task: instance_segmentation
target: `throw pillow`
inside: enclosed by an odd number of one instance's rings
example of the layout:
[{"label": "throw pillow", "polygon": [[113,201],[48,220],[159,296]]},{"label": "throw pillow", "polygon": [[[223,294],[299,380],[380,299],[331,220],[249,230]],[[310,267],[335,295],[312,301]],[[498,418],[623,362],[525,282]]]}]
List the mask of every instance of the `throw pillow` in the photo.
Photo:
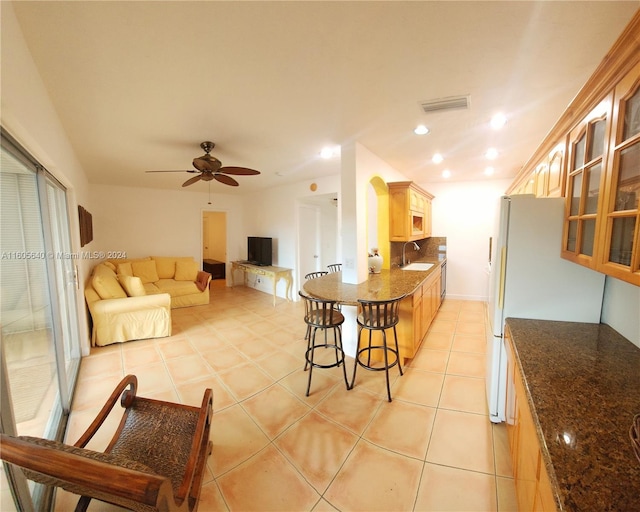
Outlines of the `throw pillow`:
[{"label": "throw pillow", "polygon": [[120,275],[134,276],[133,275],[132,265],[130,262],[120,263],[117,266],[117,273]]},{"label": "throw pillow", "polygon": [[147,295],[143,284],[140,278],[132,276],[120,275],[118,278],[120,283],[129,297],[134,297]]},{"label": "throw pillow", "polygon": [[158,257],[154,256],[153,259],[155,261],[156,265],[157,272],[160,279],[173,279],[175,274],[175,264],[176,258],[168,257]]},{"label": "throw pillow", "polygon": [[103,261],[104,265],[105,265],[113,271],[116,272],[117,270],[116,266],[111,262],[109,261]]},{"label": "throw pillow", "polygon": [[113,276],[101,275],[95,275],[92,279],[92,285],[97,294],[103,299],[126,298],[127,295],[120,285],[117,279]]},{"label": "throw pillow", "polygon": [[181,260],[176,261],[176,266],[175,281],[190,281],[194,282],[196,280],[198,272],[198,267],[197,263],[193,260],[189,261]]},{"label": "throw pillow", "polygon": [[159,279],[157,272],[155,261],[151,260],[146,261],[131,262],[133,272],[133,276],[139,277],[143,284],[157,282]]}]

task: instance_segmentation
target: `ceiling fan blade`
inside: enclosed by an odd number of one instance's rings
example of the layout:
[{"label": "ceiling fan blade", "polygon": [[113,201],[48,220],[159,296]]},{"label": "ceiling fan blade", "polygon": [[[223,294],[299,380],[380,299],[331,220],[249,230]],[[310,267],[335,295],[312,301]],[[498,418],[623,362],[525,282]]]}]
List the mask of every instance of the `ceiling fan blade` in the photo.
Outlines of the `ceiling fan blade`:
[{"label": "ceiling fan blade", "polygon": [[239,184],[236,180],[224,174],[215,174],[214,177],[216,180],[224,184],[231,186],[238,186]]},{"label": "ceiling fan blade", "polygon": [[194,173],[199,171],[191,170],[147,170],[146,173],[151,173],[170,172],[183,172]]},{"label": "ceiling fan blade", "polygon": [[219,172],[232,175],[257,175],[261,172],[251,169],[242,167],[230,166],[221,167],[218,171]]},{"label": "ceiling fan blade", "polygon": [[182,187],[185,187],[197,182],[198,181],[202,178],[202,174],[195,176],[189,179],[182,184]]}]

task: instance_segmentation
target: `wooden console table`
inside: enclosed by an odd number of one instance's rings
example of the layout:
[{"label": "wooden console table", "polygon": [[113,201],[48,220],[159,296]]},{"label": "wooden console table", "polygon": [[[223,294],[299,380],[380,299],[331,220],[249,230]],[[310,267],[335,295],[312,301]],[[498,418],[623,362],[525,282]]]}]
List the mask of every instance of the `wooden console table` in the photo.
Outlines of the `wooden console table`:
[{"label": "wooden console table", "polygon": [[287,268],[272,266],[260,266],[240,261],[232,261],[231,277],[232,285],[233,287],[235,285],[234,276],[234,271],[238,270],[244,273],[244,284],[246,285],[247,274],[253,274],[259,276],[264,276],[271,279],[273,283],[273,302],[275,307],[276,301],[276,287],[277,283],[280,279],[284,279],[286,283],[286,291],[285,296],[287,301],[292,301],[291,292],[293,283],[292,270]]}]

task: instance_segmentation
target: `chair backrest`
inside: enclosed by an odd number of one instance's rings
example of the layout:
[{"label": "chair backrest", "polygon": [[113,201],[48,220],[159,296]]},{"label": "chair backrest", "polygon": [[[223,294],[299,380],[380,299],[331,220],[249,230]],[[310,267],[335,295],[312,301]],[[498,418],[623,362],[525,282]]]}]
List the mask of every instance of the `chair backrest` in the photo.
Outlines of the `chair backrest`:
[{"label": "chair backrest", "polygon": [[326,300],[309,296],[300,291],[299,294],[304,301],[305,305],[305,315],[304,319],[308,326],[322,328],[335,327],[343,323],[345,319],[341,312],[336,307],[336,301]]},{"label": "chair backrest", "polygon": [[328,274],[328,272],[326,271],[318,271],[316,272],[311,272],[305,275],[305,279],[308,280],[317,278]]},{"label": "chair backrest", "polygon": [[358,324],[366,328],[373,329],[384,329],[394,327],[399,322],[399,308],[400,302],[404,296],[392,299],[379,301],[359,299],[358,302],[361,309],[357,319]]},{"label": "chair backrest", "polygon": [[337,272],[341,271],[341,265],[343,264],[337,263],[336,264],[332,264],[328,265],[328,268],[330,273]]}]

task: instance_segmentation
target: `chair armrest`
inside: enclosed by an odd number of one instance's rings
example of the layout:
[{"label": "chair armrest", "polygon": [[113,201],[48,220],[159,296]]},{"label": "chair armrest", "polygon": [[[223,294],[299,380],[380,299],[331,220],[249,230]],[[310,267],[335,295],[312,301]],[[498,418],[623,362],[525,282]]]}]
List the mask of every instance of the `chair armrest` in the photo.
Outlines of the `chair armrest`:
[{"label": "chair armrest", "polygon": [[127,375],[118,385],[107,400],[97,416],[85,432],[73,446],[84,448],[94,435],[110,413],[119,397],[121,397],[121,405],[125,408],[132,402],[136,395],[137,389],[137,379],[135,375]]},{"label": "chair armrest", "polygon": [[[196,427],[190,450],[189,462],[185,470],[185,473],[180,487],[176,493],[176,499],[180,500],[185,498],[188,491],[193,488],[194,479],[201,481],[202,475],[197,473],[199,464],[197,463],[202,457],[206,458],[210,452],[211,448],[209,440],[211,420],[213,409],[212,404],[213,396],[212,389],[206,388],[204,394]],[[204,469],[204,464],[201,464],[200,469]]]},{"label": "chair armrest", "polygon": [[[65,485],[82,487],[82,494],[103,499],[106,493],[123,499],[145,504],[154,507],[163,500],[170,500],[169,503],[175,503],[171,484],[168,478],[134,469],[127,468],[55,448],[41,445],[22,439],[0,433],[0,440],[2,447],[2,460],[41,474],[61,482],[56,484],[64,488]],[[88,450],[81,450],[89,454],[106,455]]]}]

